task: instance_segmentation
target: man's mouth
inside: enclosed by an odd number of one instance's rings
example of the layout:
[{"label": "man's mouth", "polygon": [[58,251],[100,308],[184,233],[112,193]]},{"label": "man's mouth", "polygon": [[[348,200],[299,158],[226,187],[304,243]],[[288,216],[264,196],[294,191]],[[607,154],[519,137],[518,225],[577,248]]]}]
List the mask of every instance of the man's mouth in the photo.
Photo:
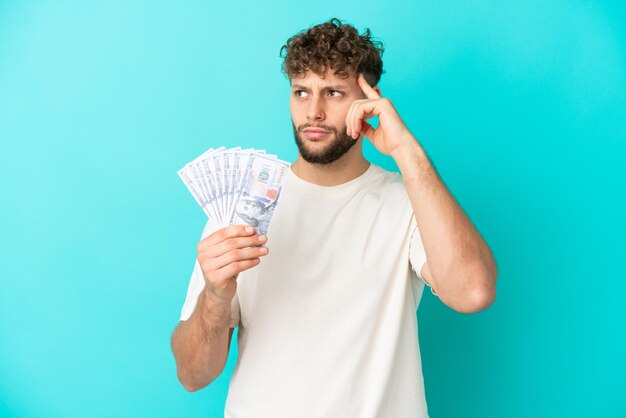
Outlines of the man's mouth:
[{"label": "man's mouth", "polygon": [[318,140],[323,138],[331,132],[318,128],[306,128],[302,131],[306,137],[311,140]]}]

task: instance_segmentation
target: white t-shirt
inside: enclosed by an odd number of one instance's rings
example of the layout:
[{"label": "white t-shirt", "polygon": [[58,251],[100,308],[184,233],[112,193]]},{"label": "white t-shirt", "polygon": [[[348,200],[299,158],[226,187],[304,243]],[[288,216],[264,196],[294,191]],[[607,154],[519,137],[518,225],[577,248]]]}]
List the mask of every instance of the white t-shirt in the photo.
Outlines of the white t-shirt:
[{"label": "white t-shirt", "polygon": [[[351,181],[331,187],[317,185],[303,180],[290,170],[267,235],[270,253],[256,266],[239,274],[236,295],[232,302],[231,327],[239,326],[237,362],[230,383],[225,409],[225,418],[268,418],[295,417],[428,418],[420,355],[416,312],[425,285],[420,272],[427,259],[408,195],[400,175],[371,164],[366,172]],[[204,286],[202,273],[196,260],[180,320],[188,319]],[[219,227],[208,222],[202,236],[207,236]]]}]

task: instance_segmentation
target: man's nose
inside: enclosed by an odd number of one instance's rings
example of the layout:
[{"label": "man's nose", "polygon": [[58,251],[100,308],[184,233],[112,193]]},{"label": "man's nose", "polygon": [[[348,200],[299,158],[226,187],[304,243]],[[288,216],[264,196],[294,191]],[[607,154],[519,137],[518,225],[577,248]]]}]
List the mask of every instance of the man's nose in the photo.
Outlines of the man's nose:
[{"label": "man's nose", "polygon": [[312,120],[323,120],[325,117],[322,101],[318,98],[315,97],[310,100],[307,115],[307,119]]}]

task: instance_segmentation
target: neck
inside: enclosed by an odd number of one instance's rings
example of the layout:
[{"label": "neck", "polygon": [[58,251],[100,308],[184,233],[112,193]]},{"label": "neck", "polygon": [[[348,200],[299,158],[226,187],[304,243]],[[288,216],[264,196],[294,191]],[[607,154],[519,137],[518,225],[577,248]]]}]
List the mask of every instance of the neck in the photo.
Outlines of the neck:
[{"label": "neck", "polygon": [[298,158],[291,166],[291,170],[300,178],[306,181],[322,186],[330,187],[339,185],[354,179],[363,174],[369,168],[370,164],[364,157],[359,147],[355,146],[340,158],[331,163],[326,164],[310,163],[306,161],[298,153]]}]

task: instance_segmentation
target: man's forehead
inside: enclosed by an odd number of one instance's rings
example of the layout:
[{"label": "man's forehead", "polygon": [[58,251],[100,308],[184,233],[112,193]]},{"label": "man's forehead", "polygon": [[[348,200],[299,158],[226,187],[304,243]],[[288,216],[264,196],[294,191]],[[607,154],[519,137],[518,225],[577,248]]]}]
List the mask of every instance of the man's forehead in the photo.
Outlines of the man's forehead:
[{"label": "man's forehead", "polygon": [[332,72],[328,71],[323,77],[311,71],[307,71],[303,76],[296,78],[290,79],[291,88],[311,88],[315,87],[322,88],[342,88],[346,89],[350,88],[356,84],[356,77],[352,76],[346,78],[342,78],[333,74]]},{"label": "man's forehead", "polygon": [[340,84],[320,83],[314,82],[312,83],[301,84],[297,83],[293,83],[291,87],[294,89],[306,89],[319,88],[320,90],[327,89],[345,90],[351,87],[346,84]]}]

